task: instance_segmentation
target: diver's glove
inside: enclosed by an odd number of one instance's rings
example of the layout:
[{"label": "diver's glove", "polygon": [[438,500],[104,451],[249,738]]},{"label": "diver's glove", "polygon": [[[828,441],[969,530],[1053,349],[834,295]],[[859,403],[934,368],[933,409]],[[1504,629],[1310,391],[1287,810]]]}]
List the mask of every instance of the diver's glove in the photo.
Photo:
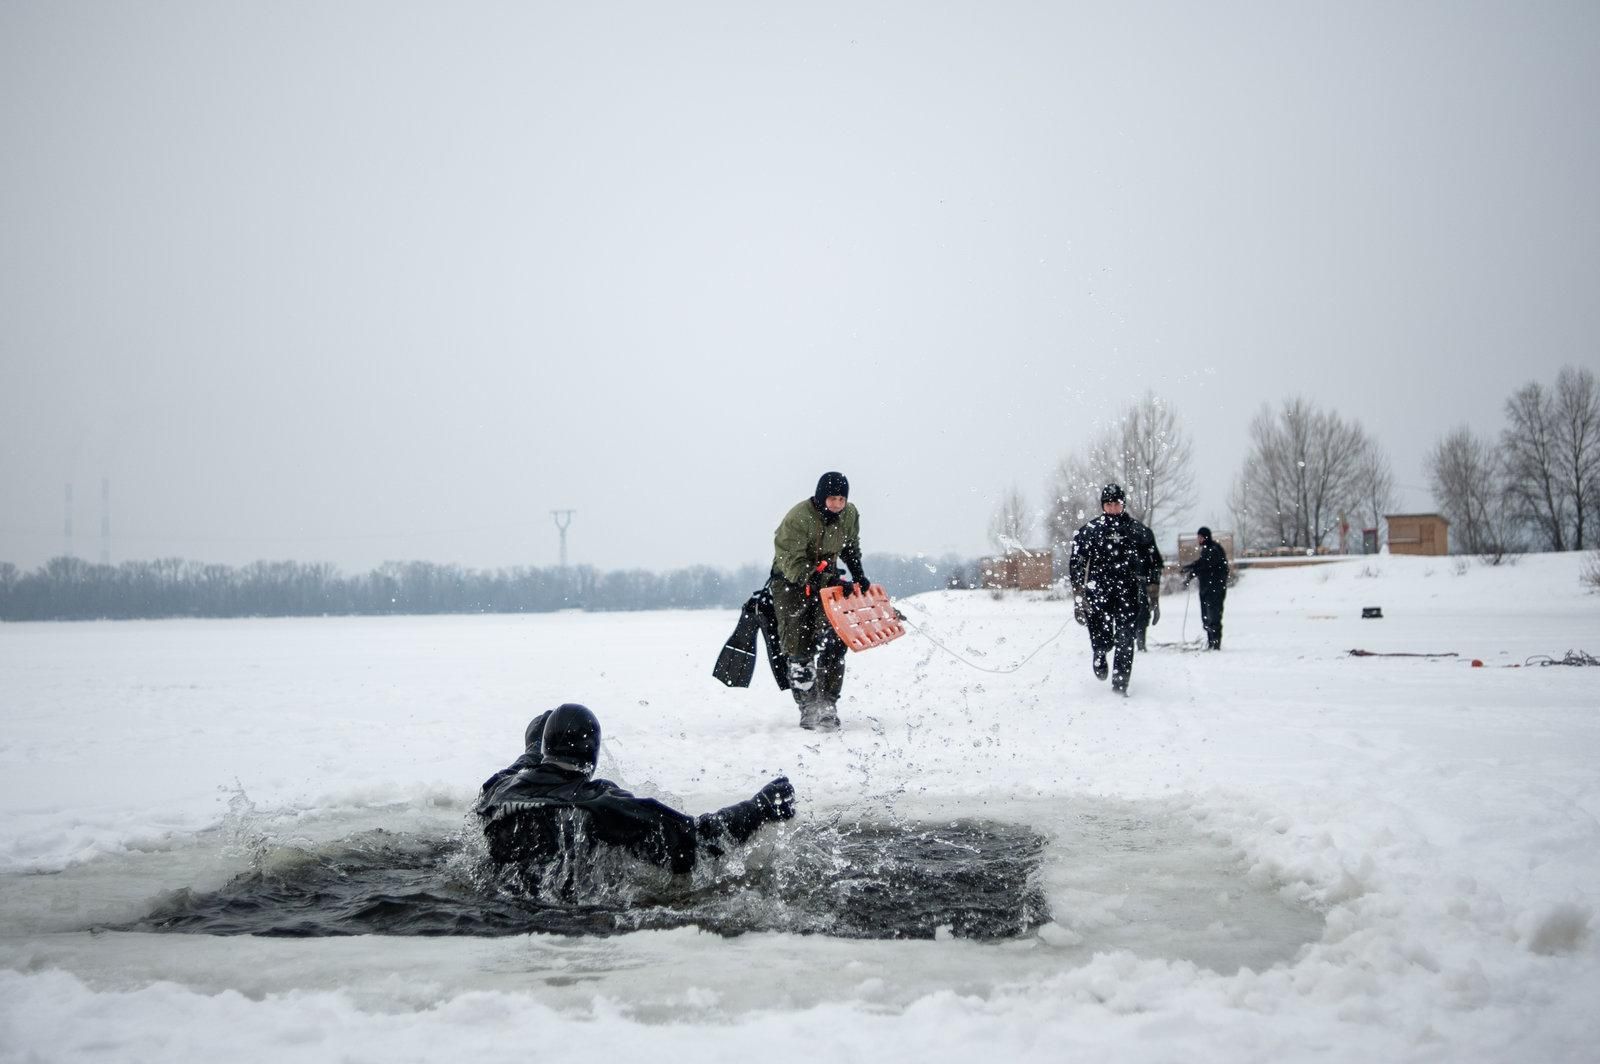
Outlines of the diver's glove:
[{"label": "diver's glove", "polygon": [[795,816],[795,790],[786,776],[780,776],[775,778],[760,790],[755,798],[765,818],[773,821],[786,820]]}]

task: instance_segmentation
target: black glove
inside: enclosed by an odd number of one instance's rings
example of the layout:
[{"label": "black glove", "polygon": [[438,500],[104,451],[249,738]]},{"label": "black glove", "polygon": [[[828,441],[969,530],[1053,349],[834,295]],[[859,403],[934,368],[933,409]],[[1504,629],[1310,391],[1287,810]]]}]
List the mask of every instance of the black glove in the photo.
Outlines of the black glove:
[{"label": "black glove", "polygon": [[791,819],[795,814],[795,790],[786,776],[780,776],[775,778],[759,791],[755,799],[760,806],[764,817],[769,820],[775,821]]},{"label": "black glove", "polygon": [[1086,626],[1087,622],[1086,608],[1081,597],[1075,594],[1074,599],[1073,613],[1074,619],[1080,626]]},{"label": "black glove", "polygon": [[1159,599],[1153,595],[1151,599],[1150,610],[1150,619],[1149,624],[1153,626],[1158,624],[1161,615]]},{"label": "black glove", "polygon": [[858,573],[855,577],[855,583],[859,592],[864,595],[869,591],[872,585],[871,581],[864,575]]}]

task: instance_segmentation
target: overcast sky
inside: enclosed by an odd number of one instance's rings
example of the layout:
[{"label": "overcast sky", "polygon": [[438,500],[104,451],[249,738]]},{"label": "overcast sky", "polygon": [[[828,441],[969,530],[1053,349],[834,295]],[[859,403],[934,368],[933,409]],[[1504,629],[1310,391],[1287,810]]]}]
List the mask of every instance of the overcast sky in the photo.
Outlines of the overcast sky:
[{"label": "overcast sky", "polygon": [[559,541],[550,510],[573,508],[569,559],[606,568],[766,563],[778,518],[830,468],[850,476],[867,551],[982,554],[995,501],[1013,483],[1038,508],[1055,462],[1148,388],[1171,401],[1196,441],[1198,510],[1158,530],[1164,544],[1199,521],[1227,527],[1226,497],[1258,406],[1301,393],[1361,423],[1389,449],[1406,508],[1430,508],[1421,453],[1456,423],[1495,433],[1509,392],[1566,364],[1600,365],[1600,4],[1592,3],[653,3],[0,2],[0,558],[30,568],[64,551],[64,485],[76,485],[74,553],[99,559],[101,477],[111,479],[112,560],[173,556],[237,564],[264,557],[324,560],[357,570],[394,558],[483,566],[555,564]]}]

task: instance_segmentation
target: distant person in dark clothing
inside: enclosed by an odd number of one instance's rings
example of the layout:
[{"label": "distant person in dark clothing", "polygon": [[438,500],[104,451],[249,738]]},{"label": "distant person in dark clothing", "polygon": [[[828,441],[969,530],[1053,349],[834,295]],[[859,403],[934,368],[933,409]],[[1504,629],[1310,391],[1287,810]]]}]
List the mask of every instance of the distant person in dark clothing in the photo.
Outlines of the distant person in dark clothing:
[{"label": "distant person in dark clothing", "polygon": [[[1144,653],[1147,649],[1147,631],[1154,618],[1159,618],[1159,606],[1151,603],[1159,603],[1159,589],[1157,595],[1153,596],[1146,595],[1141,601],[1141,608],[1137,625],[1135,642],[1137,651]],[[1164,567],[1164,559],[1152,536],[1152,542],[1154,573],[1154,581],[1159,585]]]},{"label": "distant person in dark clothing", "polygon": [[1151,625],[1159,622],[1160,555],[1150,530],[1124,512],[1125,493],[1118,484],[1106,484],[1101,493],[1102,515],[1080,527],[1073,537],[1068,574],[1074,594],[1074,618],[1089,629],[1095,677],[1104,680],[1108,674],[1107,653],[1114,655],[1110,670],[1113,690],[1127,696],[1141,611],[1148,607]]},{"label": "distant person in dark clothing", "polygon": [[1222,637],[1222,618],[1230,567],[1225,551],[1212,538],[1211,530],[1203,525],[1197,532],[1200,553],[1195,561],[1183,567],[1185,589],[1196,578],[1200,583],[1199,597],[1202,623],[1206,636],[1208,650],[1220,650]]},{"label": "distant person in dark clothing", "polygon": [[691,872],[701,856],[720,857],[726,848],[747,841],[762,824],[791,818],[795,812],[795,792],[786,777],[775,777],[752,798],[699,817],[688,816],[652,799],[637,797],[608,780],[591,778],[598,759],[601,731],[597,717],[585,706],[567,703],[549,712],[541,734],[541,750],[536,764],[523,764],[529,754],[489,781],[476,807],[494,863],[521,865],[555,893],[572,894],[572,859],[590,856],[600,845],[612,846],[676,874]]}]

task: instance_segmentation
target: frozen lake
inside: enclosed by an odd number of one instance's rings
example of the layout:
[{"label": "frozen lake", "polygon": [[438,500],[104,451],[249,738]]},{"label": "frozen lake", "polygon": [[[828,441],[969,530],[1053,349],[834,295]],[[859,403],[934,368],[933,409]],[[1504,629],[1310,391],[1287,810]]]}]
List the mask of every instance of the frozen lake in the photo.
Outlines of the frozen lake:
[{"label": "frozen lake", "polygon": [[[1600,868],[1600,669],[1511,665],[1577,648],[1600,651],[1600,597],[1583,593],[1575,556],[1532,556],[1512,567],[1393,557],[1247,576],[1228,598],[1228,650],[1215,656],[1176,647],[1198,633],[1194,607],[1171,595],[1125,701],[1094,680],[1068,604],[1037,595],[931,594],[901,603],[916,630],[894,645],[852,656],[839,734],[800,732],[791,703],[770,685],[727,691],[708,676],[731,612],[30,625],[0,627],[0,677],[8,725],[0,749],[0,1044],[48,1059],[192,1058],[229,1043],[250,1059],[447,1055],[580,1024],[586,1045],[729,1059],[833,1053],[847,1059],[941,1059],[984,1051],[1030,1060],[1093,1052],[1122,1059],[1591,1059],[1600,968],[1594,924]],[[746,796],[779,771],[794,779],[802,812],[688,882],[643,878],[632,891],[562,911],[509,896],[486,873],[467,809],[481,779],[517,755],[527,718],[568,699],[594,707],[608,730],[599,774],[695,814]],[[1349,648],[1460,657],[1352,659]]]}]

